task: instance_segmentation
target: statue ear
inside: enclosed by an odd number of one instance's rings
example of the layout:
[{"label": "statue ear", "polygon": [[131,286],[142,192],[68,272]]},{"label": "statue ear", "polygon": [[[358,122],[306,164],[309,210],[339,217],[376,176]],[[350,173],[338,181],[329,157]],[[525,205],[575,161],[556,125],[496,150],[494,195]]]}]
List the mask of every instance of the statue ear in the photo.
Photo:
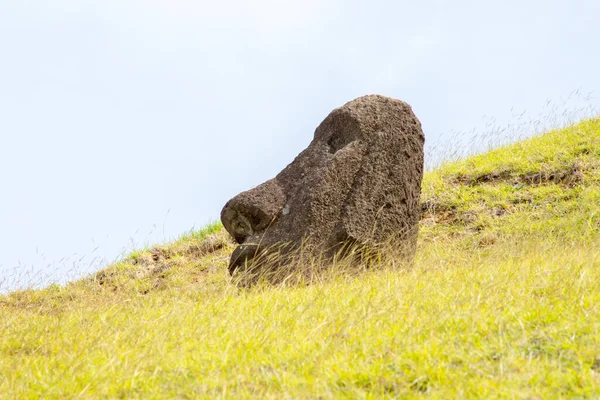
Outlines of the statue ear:
[{"label": "statue ear", "polygon": [[342,222],[347,238],[360,243],[379,242],[387,240],[394,234],[400,239],[416,238],[420,213],[420,194],[423,171],[423,136],[409,130],[409,132],[397,132],[393,133],[377,132],[369,138],[361,168],[356,174],[342,214]]}]

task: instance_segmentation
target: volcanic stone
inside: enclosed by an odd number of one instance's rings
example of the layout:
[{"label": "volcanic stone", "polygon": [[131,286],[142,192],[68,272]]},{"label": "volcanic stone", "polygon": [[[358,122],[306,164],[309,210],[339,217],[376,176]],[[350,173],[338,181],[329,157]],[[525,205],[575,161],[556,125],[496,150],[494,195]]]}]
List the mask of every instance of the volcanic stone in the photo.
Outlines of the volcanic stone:
[{"label": "volcanic stone", "polygon": [[332,111],[316,129],[312,143],[274,178],[231,199],[222,210],[221,219],[224,226],[240,245],[232,254],[229,267],[230,274],[260,253],[277,248],[279,252],[289,252],[301,245],[309,251],[331,257],[346,244],[351,243],[363,246],[394,240],[406,260],[411,260],[415,253],[420,211],[419,203],[423,170],[423,155],[424,135],[419,121],[408,104],[402,101],[378,95],[371,95],[358,98]]}]

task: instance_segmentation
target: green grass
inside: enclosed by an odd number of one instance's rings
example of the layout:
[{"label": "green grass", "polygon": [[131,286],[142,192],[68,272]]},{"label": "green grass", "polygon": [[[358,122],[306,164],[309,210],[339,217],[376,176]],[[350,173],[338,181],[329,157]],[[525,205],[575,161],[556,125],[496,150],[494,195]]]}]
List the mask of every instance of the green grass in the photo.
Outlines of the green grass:
[{"label": "green grass", "polygon": [[412,269],[384,264],[374,270],[351,274],[336,274],[307,285],[267,286],[239,289],[229,283],[226,266],[233,244],[217,223],[168,245],[140,251],[89,278],[66,285],[12,293],[0,298],[0,398],[214,398],[524,398],[600,398],[600,120],[592,120],[444,166],[425,175],[423,190],[423,213],[417,260]]}]

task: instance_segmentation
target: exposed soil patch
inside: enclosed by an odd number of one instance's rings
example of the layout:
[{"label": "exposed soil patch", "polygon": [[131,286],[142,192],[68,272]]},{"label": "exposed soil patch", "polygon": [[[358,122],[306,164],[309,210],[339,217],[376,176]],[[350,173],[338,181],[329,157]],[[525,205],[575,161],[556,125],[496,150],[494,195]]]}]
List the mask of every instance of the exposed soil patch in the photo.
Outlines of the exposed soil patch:
[{"label": "exposed soil patch", "polygon": [[452,206],[448,206],[437,202],[433,200],[427,200],[421,203],[421,216],[420,220],[422,224],[434,225],[441,224],[451,225],[454,224],[466,224],[474,222],[477,218],[477,213],[474,211],[461,211]]},{"label": "exposed soil patch", "polygon": [[591,367],[592,370],[596,372],[600,372],[600,357],[596,357],[593,361]]},{"label": "exposed soil patch", "polygon": [[458,175],[453,178],[453,183],[468,185],[476,185],[484,183],[509,182],[515,185],[521,184],[528,185],[538,185],[550,183],[572,186],[576,185],[582,182],[584,177],[584,166],[581,162],[577,161],[565,168],[557,170],[532,172],[523,174],[517,174],[513,171],[507,170],[477,175]]},{"label": "exposed soil patch", "polygon": [[203,241],[199,243],[195,242],[186,243],[179,246],[158,246],[151,249],[149,253],[141,255],[131,262],[135,265],[152,265],[150,264],[161,265],[168,264],[174,257],[183,257],[193,259],[201,257],[221,249],[226,246],[227,241],[224,235],[211,235]]},{"label": "exposed soil patch", "polygon": [[[228,235],[224,232],[209,236],[200,242],[196,241],[185,242],[173,245],[163,246],[158,246],[131,259],[125,261],[126,264],[130,264],[133,268],[129,269],[121,270],[110,268],[98,272],[93,278],[99,285],[114,284],[114,277],[119,276],[126,276],[132,279],[154,279],[154,288],[160,287],[170,270],[177,267],[183,267],[199,263],[201,258],[223,249],[232,242]],[[117,285],[114,288],[116,291]]]}]

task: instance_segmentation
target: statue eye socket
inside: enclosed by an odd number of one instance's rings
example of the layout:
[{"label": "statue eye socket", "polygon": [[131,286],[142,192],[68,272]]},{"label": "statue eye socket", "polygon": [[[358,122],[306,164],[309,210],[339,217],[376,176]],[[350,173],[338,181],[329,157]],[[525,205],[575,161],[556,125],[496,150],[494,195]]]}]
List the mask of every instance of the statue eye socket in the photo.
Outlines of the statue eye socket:
[{"label": "statue eye socket", "polygon": [[351,143],[357,140],[361,137],[361,131],[358,122],[351,116],[346,115],[342,116],[338,116],[335,124],[330,124],[325,128],[329,137],[327,141],[328,149],[329,153],[334,154],[340,150],[341,150]]},{"label": "statue eye socket", "polygon": [[327,143],[328,145],[328,149],[331,154],[334,154],[356,140],[357,138],[350,134],[345,134],[343,135],[334,135],[329,139]]}]

